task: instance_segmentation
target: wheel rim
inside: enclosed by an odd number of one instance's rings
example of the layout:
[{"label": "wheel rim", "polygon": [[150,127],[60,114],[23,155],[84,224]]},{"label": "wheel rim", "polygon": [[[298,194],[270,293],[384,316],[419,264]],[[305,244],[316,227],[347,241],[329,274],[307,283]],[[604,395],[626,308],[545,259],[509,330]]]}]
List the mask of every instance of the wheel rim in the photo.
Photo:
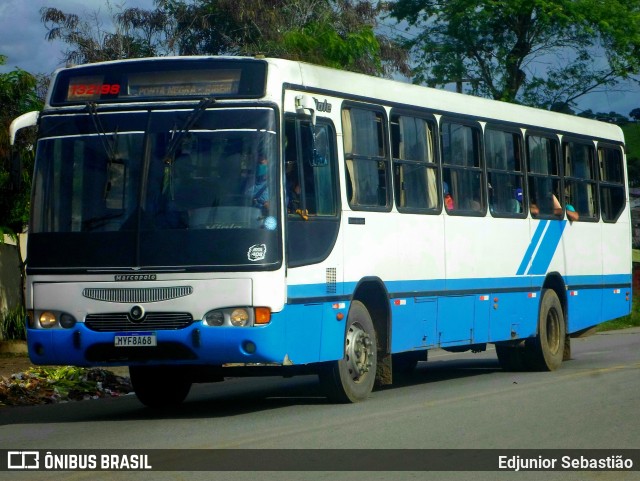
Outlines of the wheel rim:
[{"label": "wheel rim", "polygon": [[369,372],[372,366],[372,343],[371,338],[359,323],[354,323],[349,328],[346,339],[346,358],[348,370],[353,381],[357,383]]},{"label": "wheel rim", "polygon": [[549,349],[552,353],[557,353],[560,348],[560,319],[558,313],[555,309],[550,309],[547,315],[546,324],[546,338]]}]

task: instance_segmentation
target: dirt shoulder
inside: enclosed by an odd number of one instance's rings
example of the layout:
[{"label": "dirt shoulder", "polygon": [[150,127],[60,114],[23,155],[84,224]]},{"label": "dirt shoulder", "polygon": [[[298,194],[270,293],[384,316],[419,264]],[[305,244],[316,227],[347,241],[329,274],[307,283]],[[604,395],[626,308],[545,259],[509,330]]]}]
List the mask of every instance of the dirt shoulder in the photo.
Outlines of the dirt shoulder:
[{"label": "dirt shoulder", "polygon": [[0,354],[0,377],[9,378],[13,374],[24,372],[33,366],[28,356],[23,354]]}]

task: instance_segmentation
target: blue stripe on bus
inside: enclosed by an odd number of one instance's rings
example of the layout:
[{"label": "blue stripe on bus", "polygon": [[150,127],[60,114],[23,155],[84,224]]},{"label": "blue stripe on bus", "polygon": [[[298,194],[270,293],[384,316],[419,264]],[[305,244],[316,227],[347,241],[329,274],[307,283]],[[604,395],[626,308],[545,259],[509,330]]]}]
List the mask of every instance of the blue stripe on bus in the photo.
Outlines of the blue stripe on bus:
[{"label": "blue stripe on bus", "polygon": [[544,275],[547,271],[562,236],[567,220],[550,222],[530,267],[527,273],[529,275]]},{"label": "blue stripe on bus", "polygon": [[[385,285],[390,297],[409,297],[413,294],[418,296],[427,295],[445,295],[449,292],[457,294],[461,291],[467,291],[471,293],[488,293],[502,289],[514,289],[523,291],[540,289],[545,279],[544,275],[528,277],[468,278],[448,279],[445,284],[445,279],[417,280],[386,281]],[[337,297],[348,297],[354,293],[357,282],[343,282],[337,284],[336,293],[327,293],[326,283],[314,284],[289,285],[287,290],[289,301],[295,302],[296,299],[319,299]],[[631,274],[620,274],[600,275],[590,275],[568,276],[564,280],[567,286],[578,285],[582,288],[601,288],[605,286],[631,286],[632,279]],[[541,249],[548,251],[555,250],[557,243],[551,242],[558,233],[552,234],[549,247],[541,245]],[[550,255],[543,253],[545,258]]]},{"label": "blue stripe on bus", "polygon": [[540,221],[519,267],[516,274],[519,276],[524,275],[531,261],[533,255],[547,224],[550,222],[548,221]]}]

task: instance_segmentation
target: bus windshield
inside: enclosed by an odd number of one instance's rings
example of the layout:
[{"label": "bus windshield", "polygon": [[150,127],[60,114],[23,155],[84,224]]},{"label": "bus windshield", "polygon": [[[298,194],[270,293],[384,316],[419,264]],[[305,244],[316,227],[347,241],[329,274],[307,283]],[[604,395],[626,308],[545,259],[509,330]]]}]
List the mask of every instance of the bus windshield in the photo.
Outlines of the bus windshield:
[{"label": "bus windshield", "polygon": [[[81,252],[78,266],[89,267],[229,266],[269,264],[278,261],[277,220],[277,147],[274,111],[269,108],[217,109],[205,110],[187,132],[180,132],[193,113],[190,109],[99,113],[93,120],[90,112],[43,117],[34,178],[34,200],[31,233],[36,241],[55,246],[52,255],[68,265],[68,255],[78,255],[78,251],[68,250],[83,239],[94,238],[94,242],[112,242],[130,253],[116,253],[104,260],[104,249],[94,249],[95,258],[88,252]],[[55,267],[55,260],[35,249],[30,267]]]}]

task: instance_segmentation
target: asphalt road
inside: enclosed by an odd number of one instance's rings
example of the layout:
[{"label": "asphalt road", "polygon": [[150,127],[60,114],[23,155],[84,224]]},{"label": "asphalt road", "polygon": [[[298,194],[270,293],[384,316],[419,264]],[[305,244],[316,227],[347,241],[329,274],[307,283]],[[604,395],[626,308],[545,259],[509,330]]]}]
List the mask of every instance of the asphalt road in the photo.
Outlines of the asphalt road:
[{"label": "asphalt road", "polygon": [[[168,448],[207,449],[298,449],[302,448],[421,449],[441,448],[522,449],[640,449],[640,329],[634,328],[573,340],[573,359],[564,363],[558,371],[547,373],[511,373],[500,370],[492,347],[487,352],[454,354],[443,351],[431,351],[429,363],[421,363],[413,375],[403,378],[393,386],[374,392],[366,402],[353,405],[331,405],[323,398],[315,377],[231,379],[219,384],[196,385],[180,409],[153,411],[144,408],[134,396],[112,399],[43,406],[0,409],[0,449],[145,449]],[[64,479],[219,479],[330,480],[425,479],[516,479],[640,480],[640,472],[547,472],[543,473],[471,472],[332,472],[305,473],[197,472],[110,473],[84,472],[64,473]],[[27,473],[0,472],[7,479],[60,479],[60,473],[33,472]]]}]

